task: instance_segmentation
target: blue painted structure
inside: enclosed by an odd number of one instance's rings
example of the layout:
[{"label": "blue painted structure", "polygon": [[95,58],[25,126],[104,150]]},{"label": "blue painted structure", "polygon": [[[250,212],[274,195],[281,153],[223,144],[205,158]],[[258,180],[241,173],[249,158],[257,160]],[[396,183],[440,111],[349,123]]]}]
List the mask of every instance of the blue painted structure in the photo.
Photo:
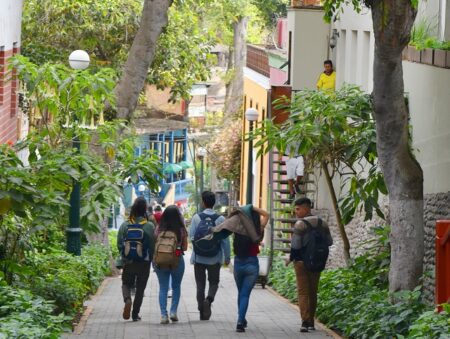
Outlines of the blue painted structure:
[{"label": "blue painted structure", "polygon": [[[144,153],[149,150],[157,153],[161,160],[161,168],[163,169],[166,164],[171,163],[179,163],[188,159],[188,142],[187,129],[183,129],[181,130],[168,131],[155,134],[150,134],[142,135],[142,143],[135,151],[136,156],[142,155]],[[166,175],[159,179],[162,188],[157,197],[162,200],[165,196],[170,188],[170,184],[175,184],[175,202],[182,202],[187,200],[190,194],[186,192],[186,186],[192,183],[194,179],[186,179],[185,171],[184,170],[177,175],[173,174]],[[147,198],[150,194],[143,194]]]}]

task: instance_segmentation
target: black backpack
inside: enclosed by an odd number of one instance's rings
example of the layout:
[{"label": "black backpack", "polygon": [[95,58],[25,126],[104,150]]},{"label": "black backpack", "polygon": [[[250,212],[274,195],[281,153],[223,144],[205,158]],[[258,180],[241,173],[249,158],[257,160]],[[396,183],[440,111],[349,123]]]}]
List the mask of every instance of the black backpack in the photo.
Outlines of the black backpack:
[{"label": "black backpack", "polygon": [[144,261],[148,254],[149,248],[144,240],[145,234],[143,228],[143,224],[129,224],[126,231],[123,242],[122,251],[123,257],[134,262],[140,262]]},{"label": "black backpack", "polygon": [[209,228],[216,226],[216,221],[220,216],[217,214],[210,215],[205,213],[200,213],[199,216],[201,220],[200,221],[196,229],[194,236],[193,246],[195,254],[200,256],[209,257],[213,257],[217,255],[221,249],[221,245],[220,240],[214,239],[208,240],[203,238],[209,234]]},{"label": "black backpack", "polygon": [[309,222],[304,219],[301,219],[307,227],[307,231],[305,236],[308,236],[306,245],[302,249],[302,258],[305,266],[308,271],[313,272],[320,272],[324,270],[328,258],[329,252],[329,244],[327,240],[323,230],[320,229],[322,224],[322,220],[318,217],[318,223],[317,227],[313,227]]}]

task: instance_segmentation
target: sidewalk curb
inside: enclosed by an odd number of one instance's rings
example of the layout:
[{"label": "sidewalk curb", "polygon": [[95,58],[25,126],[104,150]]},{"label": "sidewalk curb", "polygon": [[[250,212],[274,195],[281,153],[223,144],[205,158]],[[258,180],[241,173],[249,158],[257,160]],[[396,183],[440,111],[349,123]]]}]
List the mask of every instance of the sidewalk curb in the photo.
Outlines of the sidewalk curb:
[{"label": "sidewalk curb", "polygon": [[[343,337],[339,335],[335,332],[327,327],[316,318],[315,319],[315,325],[317,325],[317,327],[325,332],[329,335],[336,339],[343,339]],[[282,300],[286,303],[292,308],[296,310],[298,313],[298,306],[293,304],[286,298],[282,296],[277,292],[269,286],[266,285],[265,289],[267,290],[278,298]]]},{"label": "sidewalk curb", "polygon": [[[84,330],[89,317],[93,310],[93,306],[87,306],[80,319],[80,320],[73,330],[72,333],[76,335],[80,335],[82,334]],[[103,291],[110,280],[117,278],[117,276],[111,276],[104,279],[94,295],[91,296],[88,300],[92,303],[97,297],[103,293]]]}]

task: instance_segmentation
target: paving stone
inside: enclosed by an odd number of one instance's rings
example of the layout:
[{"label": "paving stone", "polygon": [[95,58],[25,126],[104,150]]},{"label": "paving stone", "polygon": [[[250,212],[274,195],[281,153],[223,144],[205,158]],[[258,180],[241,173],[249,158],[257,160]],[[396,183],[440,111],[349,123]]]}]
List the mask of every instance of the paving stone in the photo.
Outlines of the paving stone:
[{"label": "paving stone", "polygon": [[299,312],[285,301],[268,291],[258,286],[253,290],[247,315],[248,327],[245,333],[236,333],[235,329],[237,317],[237,291],[233,276],[229,269],[222,269],[220,285],[216,298],[212,306],[212,318],[208,321],[200,321],[196,303],[196,292],[193,268],[189,263],[190,254],[186,254],[186,269],[182,284],[181,298],[178,310],[179,322],[166,325],[159,324],[160,316],[158,297],[158,284],[156,275],[152,270],[146,290],[141,311],[142,322],[123,321],[122,317],[123,303],[121,293],[121,278],[117,277],[108,279],[103,290],[95,297],[85,304],[93,309],[80,335],[66,334],[63,338],[72,339],[80,339],[103,338],[107,339],[180,338],[228,339],[235,338],[296,338],[313,339],[330,338],[325,332],[318,330],[314,332],[304,334],[299,332],[300,324]]}]

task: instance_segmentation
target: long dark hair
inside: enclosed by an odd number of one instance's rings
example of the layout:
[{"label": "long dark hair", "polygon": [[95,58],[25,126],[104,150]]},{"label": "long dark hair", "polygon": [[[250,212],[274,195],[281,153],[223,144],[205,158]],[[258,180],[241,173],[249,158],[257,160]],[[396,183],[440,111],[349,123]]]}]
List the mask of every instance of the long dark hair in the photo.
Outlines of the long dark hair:
[{"label": "long dark hair", "polygon": [[147,217],[147,202],[143,196],[136,198],[131,208],[130,213],[130,220],[134,220],[134,221],[139,217]]},{"label": "long dark hair", "polygon": [[182,236],[181,229],[185,229],[185,226],[179,210],[176,205],[169,205],[164,211],[161,217],[159,224],[160,231],[173,231],[177,236],[178,241],[181,241]]}]

